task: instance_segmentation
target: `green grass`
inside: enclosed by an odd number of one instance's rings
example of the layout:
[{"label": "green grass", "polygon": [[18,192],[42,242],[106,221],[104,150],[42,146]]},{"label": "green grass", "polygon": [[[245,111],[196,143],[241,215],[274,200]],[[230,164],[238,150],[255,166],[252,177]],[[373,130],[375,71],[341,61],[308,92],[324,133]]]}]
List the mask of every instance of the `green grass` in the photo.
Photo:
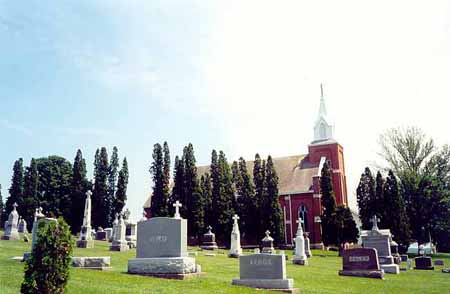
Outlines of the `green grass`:
[{"label": "green grass", "polygon": [[[215,293],[267,293],[244,287],[231,286],[231,279],[239,277],[238,266],[238,259],[226,258],[226,251],[218,250],[216,257],[208,257],[199,252],[197,259],[206,275],[202,277],[183,281],[175,280],[169,280],[137,276],[127,274],[127,260],[135,257],[135,250],[120,253],[108,251],[109,244],[105,242],[96,242],[94,249],[75,249],[74,256],[111,256],[112,267],[110,271],[95,271],[79,269],[72,269],[67,293],[96,294],[106,293],[110,294],[117,293]],[[450,275],[441,273],[441,267],[437,267],[435,271],[412,271],[403,272],[399,275],[386,275],[385,280],[380,280],[351,277],[341,277],[337,274],[341,266],[341,259],[333,252],[313,251],[314,256],[309,260],[309,266],[293,266],[291,261],[287,261],[287,276],[295,280],[294,284],[296,288],[300,288],[301,293],[399,293],[450,293]],[[22,256],[25,251],[29,251],[30,244],[19,241],[0,241],[0,294],[19,293],[20,285],[23,278],[23,263],[10,259],[14,256]],[[450,254],[443,254],[434,257],[444,259],[446,265],[450,267]]]}]

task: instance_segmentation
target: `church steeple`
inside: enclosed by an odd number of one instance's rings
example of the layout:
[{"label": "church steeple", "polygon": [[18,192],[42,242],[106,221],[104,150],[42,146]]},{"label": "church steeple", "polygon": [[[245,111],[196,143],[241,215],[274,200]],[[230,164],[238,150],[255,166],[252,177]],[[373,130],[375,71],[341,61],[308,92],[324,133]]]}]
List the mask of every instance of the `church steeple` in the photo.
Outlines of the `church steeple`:
[{"label": "church steeple", "polygon": [[319,111],[318,116],[315,123],[314,130],[314,142],[323,141],[331,139],[333,139],[334,128],[329,119],[327,116],[327,112],[326,105],[324,97],[323,89],[323,85],[322,84],[320,85],[321,89],[321,94]]}]

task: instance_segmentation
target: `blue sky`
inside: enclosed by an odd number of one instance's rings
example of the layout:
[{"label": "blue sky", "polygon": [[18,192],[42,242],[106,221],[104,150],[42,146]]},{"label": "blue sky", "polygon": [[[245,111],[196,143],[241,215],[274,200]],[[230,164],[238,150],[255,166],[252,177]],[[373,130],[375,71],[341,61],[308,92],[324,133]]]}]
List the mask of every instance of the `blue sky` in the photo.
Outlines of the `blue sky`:
[{"label": "blue sky", "polygon": [[91,173],[95,148],[118,146],[120,157],[127,156],[130,166],[129,205],[135,218],[139,217],[142,204],[151,191],[149,168],[153,143],[168,140],[173,158],[189,142],[193,142],[199,164],[208,164],[212,148],[224,150],[230,160],[243,156],[250,160],[256,152],[278,156],[305,153],[312,138],[312,128],[318,110],[320,83],[324,83],[329,112],[334,117],[337,139],[345,147],[346,165],[351,198],[364,166],[377,160],[377,137],[388,127],[418,125],[437,140],[439,144],[450,143],[447,129],[450,92],[448,80],[450,73],[450,10],[448,1],[438,0],[425,4],[420,1],[323,1],[209,1],[191,0],[137,1],[0,1],[0,175],[4,196],[9,188],[13,161],[22,156],[27,164],[31,158],[58,154],[72,161],[78,148],[82,149]]}]

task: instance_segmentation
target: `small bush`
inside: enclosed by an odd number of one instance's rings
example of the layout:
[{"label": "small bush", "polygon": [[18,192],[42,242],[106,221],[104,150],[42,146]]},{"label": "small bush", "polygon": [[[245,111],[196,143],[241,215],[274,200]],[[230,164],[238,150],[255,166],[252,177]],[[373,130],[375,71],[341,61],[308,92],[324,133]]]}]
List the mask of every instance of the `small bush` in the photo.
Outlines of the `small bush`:
[{"label": "small bush", "polygon": [[38,225],[37,236],[37,240],[32,252],[31,256],[27,261],[25,267],[25,273],[24,280],[21,287],[21,293],[32,294],[38,293],[41,294],[57,294],[64,293],[69,277],[69,268],[71,264],[71,257],[73,249],[73,241],[71,236],[69,227],[63,218],[59,218],[57,222],[53,221],[40,221]]}]

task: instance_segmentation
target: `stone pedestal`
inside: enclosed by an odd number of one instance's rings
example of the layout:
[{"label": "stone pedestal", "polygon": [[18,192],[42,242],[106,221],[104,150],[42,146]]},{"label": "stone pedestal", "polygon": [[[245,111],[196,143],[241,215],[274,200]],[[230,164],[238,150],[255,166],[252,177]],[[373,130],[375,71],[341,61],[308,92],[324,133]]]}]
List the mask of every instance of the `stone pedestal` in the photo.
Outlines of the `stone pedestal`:
[{"label": "stone pedestal", "polygon": [[240,271],[240,279],[232,279],[232,285],[237,285],[263,289],[268,289],[286,291],[294,292],[297,289],[293,289],[294,283],[293,279],[286,279],[286,263],[284,254],[277,255],[275,254],[252,254],[250,255],[243,255],[239,257]]},{"label": "stone pedestal", "polygon": [[189,274],[202,272],[195,262],[195,258],[191,257],[161,257],[159,258],[140,258],[132,259],[128,261],[128,273],[132,274],[147,275],[172,274]]},{"label": "stone pedestal", "polygon": [[91,220],[91,198],[92,192],[88,190],[86,194],[85,207],[83,221],[79,238],[76,243],[77,248],[93,248],[94,246],[94,242],[92,237]]},{"label": "stone pedestal", "polygon": [[215,238],[215,234],[211,232],[212,228],[211,226],[208,226],[208,232],[204,234],[202,239],[203,241],[200,247],[201,249],[206,250],[214,250],[218,249],[217,242],[216,244]]}]

